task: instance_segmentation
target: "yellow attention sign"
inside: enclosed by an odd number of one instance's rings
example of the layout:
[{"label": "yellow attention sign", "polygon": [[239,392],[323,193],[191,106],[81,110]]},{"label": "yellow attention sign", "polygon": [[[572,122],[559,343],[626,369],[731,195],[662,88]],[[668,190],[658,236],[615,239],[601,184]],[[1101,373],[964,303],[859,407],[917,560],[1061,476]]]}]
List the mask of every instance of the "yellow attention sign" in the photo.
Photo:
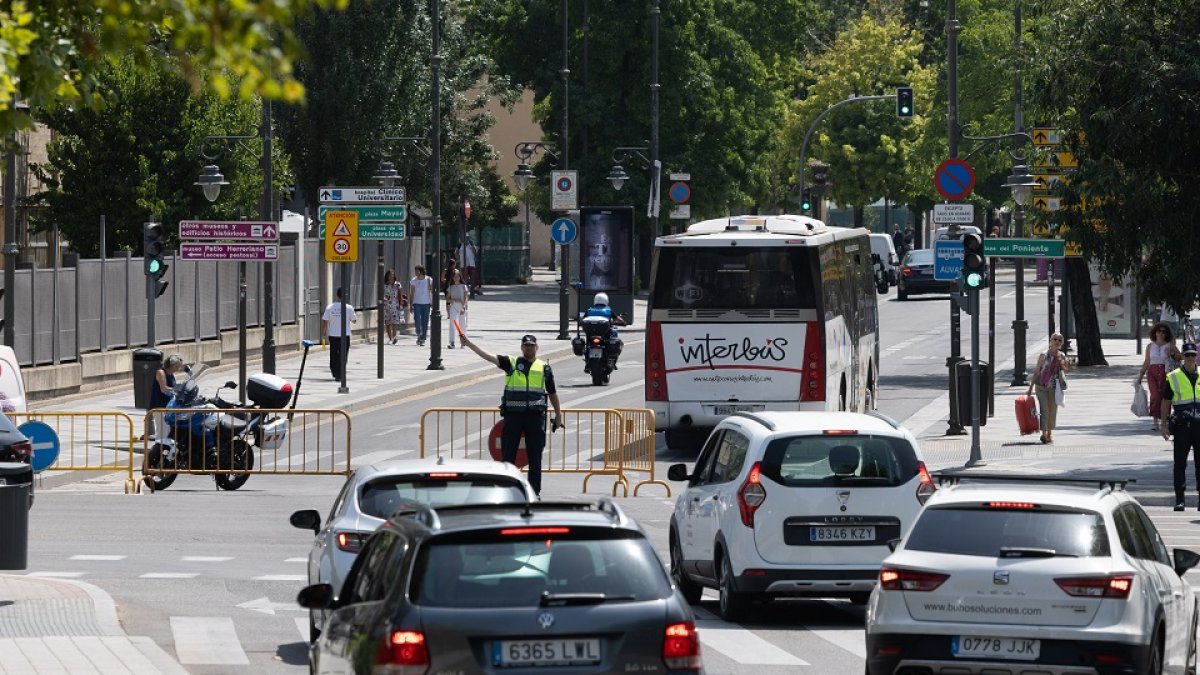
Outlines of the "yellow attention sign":
[{"label": "yellow attention sign", "polygon": [[354,262],[358,260],[358,211],[330,210],[325,212],[325,239],[324,256],[326,262]]}]

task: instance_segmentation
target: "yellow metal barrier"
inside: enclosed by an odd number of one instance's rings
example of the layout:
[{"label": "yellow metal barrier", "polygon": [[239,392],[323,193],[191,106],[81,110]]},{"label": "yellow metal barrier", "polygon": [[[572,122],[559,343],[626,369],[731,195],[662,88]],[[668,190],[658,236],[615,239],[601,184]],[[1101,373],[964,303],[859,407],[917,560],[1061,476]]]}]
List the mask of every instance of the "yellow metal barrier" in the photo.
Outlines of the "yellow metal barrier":
[{"label": "yellow metal barrier", "polygon": [[134,458],[134,427],[132,419],[122,412],[104,412],[14,412],[5,414],[18,426],[28,421],[40,421],[52,428],[59,438],[60,450],[56,460],[46,471],[86,471],[125,472],[124,494],[135,494],[141,491],[133,476]]},{"label": "yellow metal barrier", "polygon": [[667,498],[673,494],[668,482],[656,479],[656,458],[655,419],[653,410],[644,409],[617,409],[624,421],[623,442],[620,449],[622,470],[627,471],[642,471],[648,473],[648,478],[637,482],[633,489],[634,496],[638,496],[640,488],[645,485],[659,485],[665,489]]},{"label": "yellow metal barrier", "polygon": [[[585,473],[582,490],[586,493],[589,479],[597,475],[614,476],[612,493],[615,497],[619,485],[628,495],[629,483],[622,470],[620,459],[624,422],[620,413],[610,409],[563,409],[566,430],[548,434],[542,464],[544,473]],[[492,443],[499,454],[499,439],[491,434],[500,417],[496,408],[430,408],[421,416],[420,431],[421,457],[434,456],[473,459],[492,459]]]},{"label": "yellow metal barrier", "polygon": [[165,424],[167,415],[193,414],[206,415],[225,413],[245,417],[248,412],[265,416],[259,429],[245,434],[245,442],[252,444],[254,457],[253,467],[235,467],[231,456],[233,446],[241,441],[222,436],[234,433],[217,425],[212,431],[216,436],[216,446],[226,454],[217,458],[217,466],[206,466],[204,453],[199,453],[200,466],[192,466],[190,443],[201,441],[177,430],[172,433],[178,450],[168,458],[159,459],[163,454],[153,440],[146,440],[142,476],[173,474],[201,474],[214,473],[236,475],[337,475],[348,476],[351,472],[351,419],[345,411],[336,409],[172,409],[150,409],[146,414],[146,427],[152,417],[159,436],[165,435],[169,425]]}]

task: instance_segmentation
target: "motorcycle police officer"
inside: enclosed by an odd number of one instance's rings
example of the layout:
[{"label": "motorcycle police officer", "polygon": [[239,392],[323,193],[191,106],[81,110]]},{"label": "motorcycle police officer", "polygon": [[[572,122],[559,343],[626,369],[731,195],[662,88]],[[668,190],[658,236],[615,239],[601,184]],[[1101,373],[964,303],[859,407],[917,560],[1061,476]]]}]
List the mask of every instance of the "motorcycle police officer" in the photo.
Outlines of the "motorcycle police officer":
[{"label": "motorcycle police officer", "polygon": [[506,355],[492,355],[479,348],[460,332],[459,337],[462,344],[484,359],[496,365],[506,373],[505,387],[500,409],[504,424],[501,440],[502,460],[515,465],[520,438],[524,435],[529,462],[528,478],[531,486],[540,497],[542,456],[546,440],[546,414],[549,403],[554,410],[552,431],[564,427],[561,408],[550,366],[536,357],[538,347],[536,335],[526,334],[521,339],[521,356],[515,359]]},{"label": "motorcycle police officer", "polygon": [[1166,441],[1174,434],[1174,455],[1173,476],[1176,501],[1174,511],[1183,511],[1185,507],[1186,471],[1189,453],[1194,449],[1197,453],[1194,459],[1198,491],[1200,491],[1200,407],[1197,364],[1197,345],[1191,342],[1182,344],[1183,363],[1181,367],[1168,373],[1162,393],[1162,404],[1161,419],[1170,419],[1168,423],[1162,425],[1162,436]]},{"label": "motorcycle police officer", "polygon": [[626,326],[627,322],[624,314],[618,314],[614,312],[609,304],[609,299],[607,293],[601,292],[594,295],[594,304],[589,307],[582,313],[581,317],[605,317],[611,322],[610,343],[613,353],[613,369],[617,370],[616,363],[623,349],[623,341],[619,339],[617,326]]}]

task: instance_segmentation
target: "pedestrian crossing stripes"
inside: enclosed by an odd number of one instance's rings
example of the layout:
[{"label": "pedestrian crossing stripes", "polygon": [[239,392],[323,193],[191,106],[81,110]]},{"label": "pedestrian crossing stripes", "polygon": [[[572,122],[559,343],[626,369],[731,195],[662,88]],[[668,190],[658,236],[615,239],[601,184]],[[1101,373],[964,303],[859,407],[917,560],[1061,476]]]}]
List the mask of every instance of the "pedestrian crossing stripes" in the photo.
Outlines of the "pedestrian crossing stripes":
[{"label": "pedestrian crossing stripes", "polygon": [[233,619],[228,617],[182,617],[172,616],[169,620],[179,662],[185,665],[249,665],[249,660],[243,650],[235,629]]}]

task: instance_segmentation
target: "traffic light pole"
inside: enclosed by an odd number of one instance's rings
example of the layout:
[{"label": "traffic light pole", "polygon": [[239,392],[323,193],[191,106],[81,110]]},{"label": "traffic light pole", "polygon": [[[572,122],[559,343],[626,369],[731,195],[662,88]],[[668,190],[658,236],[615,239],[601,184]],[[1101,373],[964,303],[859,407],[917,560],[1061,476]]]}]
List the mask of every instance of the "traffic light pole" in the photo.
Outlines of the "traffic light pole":
[{"label": "traffic light pole", "polygon": [[968,291],[971,310],[971,438],[970,458],[965,466],[970,467],[982,465],[980,438],[980,365],[979,361],[980,341],[979,315],[980,311],[980,290],[976,288]]},{"label": "traffic light pole", "polygon": [[807,164],[807,148],[812,135],[819,123],[831,112],[841,107],[852,103],[879,100],[897,100],[897,94],[888,95],[856,96],[853,95],[844,100],[835,103],[822,112],[810,125],[804,137],[799,158],[798,177],[798,182],[801,192],[805,186],[805,172]]},{"label": "traffic light pole", "polygon": [[[948,101],[948,154],[950,158],[957,158],[959,139],[961,132],[958,121],[958,103],[957,36],[961,28],[956,16],[956,0],[947,0],[947,18],[945,29],[947,35],[948,77],[947,83]],[[959,305],[952,301],[950,307],[951,350],[946,362],[950,375],[952,391],[958,394],[956,384],[956,365],[961,359],[961,323]],[[957,414],[957,401],[951,396],[947,435],[961,435],[965,433]]]}]

